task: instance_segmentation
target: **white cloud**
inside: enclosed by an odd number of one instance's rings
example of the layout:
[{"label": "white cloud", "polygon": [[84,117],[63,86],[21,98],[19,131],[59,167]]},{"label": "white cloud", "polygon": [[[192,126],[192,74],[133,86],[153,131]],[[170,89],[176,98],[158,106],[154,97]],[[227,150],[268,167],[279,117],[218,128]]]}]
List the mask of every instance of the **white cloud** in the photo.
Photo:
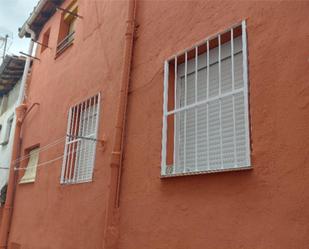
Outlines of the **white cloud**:
[{"label": "white cloud", "polygon": [[6,33],[11,33],[13,37],[12,38],[11,45],[8,52],[18,55],[20,51],[27,51],[29,42],[29,39],[24,39],[26,38],[20,39],[18,36],[18,28],[22,26],[29,16],[33,9],[37,5],[38,0],[0,0],[0,35],[4,35]]}]

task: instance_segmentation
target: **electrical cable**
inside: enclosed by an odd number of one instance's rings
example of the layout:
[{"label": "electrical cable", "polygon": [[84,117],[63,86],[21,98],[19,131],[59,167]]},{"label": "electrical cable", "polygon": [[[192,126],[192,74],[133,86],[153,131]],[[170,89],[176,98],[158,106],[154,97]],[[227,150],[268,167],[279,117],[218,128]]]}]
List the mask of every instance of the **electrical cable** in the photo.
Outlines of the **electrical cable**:
[{"label": "electrical cable", "polygon": [[[45,145],[46,146],[41,147],[38,149],[38,153],[48,150],[49,148],[55,146],[60,143],[64,141],[63,140],[67,137],[65,136],[63,137],[62,137],[50,143]],[[27,154],[27,155],[20,157],[12,161],[12,165],[15,165],[26,159],[28,159],[30,156],[30,154]]]},{"label": "electrical cable", "polygon": [[[44,162],[40,163],[35,166],[29,167],[22,167],[14,168],[15,171],[20,170],[24,170],[32,168],[37,168],[51,163],[61,159],[65,156],[64,155],[63,153],[61,156],[54,158]],[[82,149],[78,149],[71,151],[72,152],[66,154],[66,156],[68,156],[74,153],[76,153],[84,151],[88,149],[88,147],[86,147]]]}]

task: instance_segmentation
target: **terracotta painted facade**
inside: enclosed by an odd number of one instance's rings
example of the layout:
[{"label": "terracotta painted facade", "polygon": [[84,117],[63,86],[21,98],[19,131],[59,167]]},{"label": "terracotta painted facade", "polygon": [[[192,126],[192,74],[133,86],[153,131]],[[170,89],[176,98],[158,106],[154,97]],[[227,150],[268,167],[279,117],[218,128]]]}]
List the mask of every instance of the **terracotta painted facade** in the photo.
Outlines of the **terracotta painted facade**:
[{"label": "terracotta painted facade", "polygon": [[[110,164],[123,64],[124,44],[128,6],[128,1],[78,1],[80,15],[84,17],[76,20],[74,43],[55,59],[61,16],[61,12],[56,12],[45,25],[38,40],[42,39],[44,32],[50,28],[49,43],[50,49],[36,49],[40,61],[35,60],[32,69],[32,79],[28,89],[28,103],[39,102],[40,106],[33,109],[22,126],[22,152],[35,145],[43,146],[65,136],[67,124],[67,114],[70,107],[88,97],[100,92],[102,97],[99,126],[99,138],[106,141],[103,147],[98,143],[95,164],[93,181],[89,183],[66,185],[60,185],[62,159],[38,168],[35,183],[17,185],[11,229],[9,236],[9,248],[34,249],[91,249],[108,248],[131,249],[149,248],[154,249],[241,249],[273,249],[309,248],[309,168],[309,134],[308,130],[309,112],[309,47],[308,42],[309,2],[221,1],[137,1],[136,16],[137,27],[134,45],[126,122],[123,168],[120,189],[120,207],[116,215],[119,219],[111,233],[116,245],[103,244],[105,231],[111,172]],[[166,59],[205,38],[242,20],[247,20],[248,47],[252,170],[170,178],[160,179],[163,88],[163,64]],[[38,162],[48,161],[63,154],[64,142],[42,153]],[[71,2],[66,0],[62,7],[68,6]]]}]

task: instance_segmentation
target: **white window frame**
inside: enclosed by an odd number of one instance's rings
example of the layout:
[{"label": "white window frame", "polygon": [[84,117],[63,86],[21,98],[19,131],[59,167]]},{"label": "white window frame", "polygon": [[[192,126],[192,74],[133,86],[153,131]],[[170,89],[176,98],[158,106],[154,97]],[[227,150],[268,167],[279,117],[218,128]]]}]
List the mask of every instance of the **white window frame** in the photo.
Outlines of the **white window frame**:
[{"label": "white window frame", "polygon": [[27,166],[25,169],[25,170],[24,174],[19,183],[20,184],[30,183],[34,183],[36,178],[38,162],[39,162],[39,154],[40,148],[38,147],[32,148],[34,149],[29,150],[27,157],[29,158],[28,161]]},{"label": "white window frame", "polygon": [[[99,93],[71,107],[68,114],[67,133],[64,154],[60,183],[63,184],[72,184],[88,182],[92,182],[96,153],[96,147],[100,114],[101,94]],[[90,175],[84,176],[79,172],[85,170],[85,168],[91,171]],[[88,159],[83,158],[87,156],[85,153],[88,149],[92,151]],[[89,128],[94,128],[93,133],[87,134]],[[82,165],[87,160],[88,166]],[[84,117],[88,120],[84,123]],[[91,124],[89,124],[89,120],[91,120]],[[73,121],[78,119],[78,121]]]},{"label": "white window frame", "polygon": [[[161,168],[161,177],[172,177],[180,175],[184,175],[201,174],[228,171],[251,169],[250,142],[249,111],[249,105],[248,100],[249,96],[248,83],[248,61],[246,23],[246,22],[244,19],[242,22],[234,25],[228,29],[207,38],[192,48],[187,49],[180,53],[173,56],[164,62],[164,81],[163,104],[163,114],[162,137]],[[218,50],[220,60],[218,60],[219,66],[219,75],[221,75],[221,69],[220,64],[222,60],[220,53],[221,44],[220,43],[220,39],[222,34],[229,32],[231,33],[231,40],[234,40],[233,31],[237,27],[241,27],[241,33],[242,46],[241,50],[243,55],[242,67],[243,71],[243,88],[240,90],[234,88],[234,70],[232,70],[232,79],[233,89],[232,93],[228,93],[228,95],[233,95],[243,91],[244,99],[244,105],[246,144],[246,164],[242,165],[236,165],[232,168],[226,168],[190,171],[190,172],[175,173],[175,165],[171,171],[166,163],[167,159],[167,118],[171,115],[173,115],[180,111],[186,110],[190,108],[193,108],[199,105],[208,103],[213,100],[207,97],[206,99],[198,102],[196,97],[194,103],[180,108],[176,107],[174,110],[168,111],[168,99],[169,77],[170,63],[177,65],[177,59],[180,55],[184,55],[184,63],[175,67],[175,91],[174,95],[176,103],[180,101],[176,101],[177,95],[176,83],[180,81],[180,75],[184,76],[186,83],[188,73],[195,72],[195,89],[197,89],[197,72],[200,67],[205,66],[205,61],[201,61],[201,59],[198,55],[198,47],[206,43],[207,51],[207,71],[208,69],[210,64],[209,51],[209,42],[213,39],[218,38]],[[174,121],[174,163],[175,161],[176,149],[177,144],[176,139],[176,121]],[[195,61],[188,61],[188,52],[195,51]],[[234,55],[233,46],[234,42],[231,42],[231,48],[232,68],[234,68],[233,61]],[[220,89],[220,94],[216,98],[220,100],[225,96],[222,94]],[[219,76],[219,89],[221,84],[221,76]],[[206,76],[209,77],[209,70]],[[222,128],[220,127],[220,132],[222,132]],[[207,79],[207,83],[208,85],[209,79]],[[184,141],[185,144],[186,139]]]}]

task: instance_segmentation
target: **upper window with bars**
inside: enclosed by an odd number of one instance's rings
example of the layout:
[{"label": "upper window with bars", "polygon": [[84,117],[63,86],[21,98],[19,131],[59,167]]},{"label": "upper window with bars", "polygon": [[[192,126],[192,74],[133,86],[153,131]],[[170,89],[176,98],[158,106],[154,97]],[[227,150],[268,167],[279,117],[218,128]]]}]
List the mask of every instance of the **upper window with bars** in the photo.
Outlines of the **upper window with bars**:
[{"label": "upper window with bars", "polygon": [[162,152],[161,176],[172,176],[234,170],[247,169],[251,167],[250,156],[248,91],[246,22],[243,22],[209,38],[194,47],[174,56],[165,62],[164,84]]},{"label": "upper window with bars", "polygon": [[73,0],[70,4],[66,9],[63,9],[63,13],[61,17],[60,27],[59,32],[58,39],[58,43],[56,51],[56,55],[58,55],[71,45],[73,44],[75,32],[75,25],[78,14],[78,5],[77,0]]},{"label": "upper window with bars", "polygon": [[95,157],[97,137],[99,117],[100,98],[100,94],[98,94],[70,108],[68,118],[67,136],[66,140],[62,170],[61,177],[61,183],[66,184],[88,182],[92,180]]}]

